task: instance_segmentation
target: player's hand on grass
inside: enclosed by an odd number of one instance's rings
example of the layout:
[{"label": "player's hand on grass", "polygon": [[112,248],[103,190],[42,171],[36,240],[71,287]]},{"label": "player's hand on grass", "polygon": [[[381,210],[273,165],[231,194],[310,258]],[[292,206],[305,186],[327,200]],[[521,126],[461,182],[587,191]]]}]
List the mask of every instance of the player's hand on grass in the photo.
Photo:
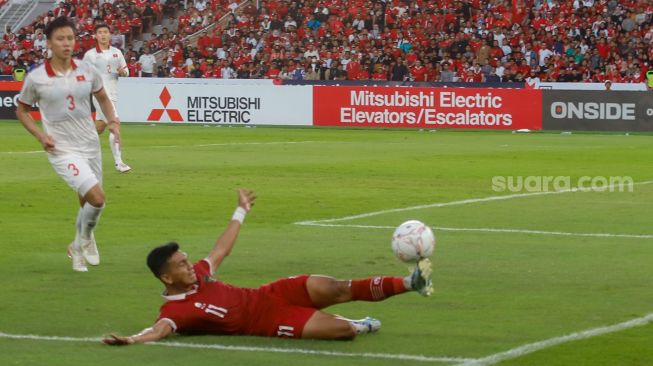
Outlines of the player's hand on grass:
[{"label": "player's hand on grass", "polygon": [[47,152],[51,152],[53,151],[55,147],[55,143],[53,138],[50,135],[44,134],[39,137],[39,141],[42,145],[43,149]]},{"label": "player's hand on grass", "polygon": [[134,343],[135,343],[132,337],[119,336],[114,334],[110,334],[109,337],[103,339],[102,342],[103,343],[107,345],[118,346],[130,345]]},{"label": "player's hand on grass", "polygon": [[256,199],[256,198],[255,194],[253,190],[241,189],[238,191],[239,201],[239,207],[243,208],[244,209],[248,212],[254,204]]}]

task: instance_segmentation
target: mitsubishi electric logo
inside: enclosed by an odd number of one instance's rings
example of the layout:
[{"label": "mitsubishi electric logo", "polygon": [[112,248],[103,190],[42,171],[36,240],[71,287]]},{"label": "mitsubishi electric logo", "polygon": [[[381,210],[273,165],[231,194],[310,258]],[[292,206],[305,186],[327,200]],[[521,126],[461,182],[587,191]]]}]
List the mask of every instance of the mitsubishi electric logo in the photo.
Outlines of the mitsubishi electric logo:
[{"label": "mitsubishi electric logo", "polygon": [[169,103],[171,99],[171,96],[167,88],[168,87],[164,87],[159,97],[159,98],[163,105],[164,109],[152,109],[152,110],[147,119],[147,121],[159,121],[166,111],[171,121],[176,122],[183,122],[182,116],[178,109],[168,109],[166,108]]}]

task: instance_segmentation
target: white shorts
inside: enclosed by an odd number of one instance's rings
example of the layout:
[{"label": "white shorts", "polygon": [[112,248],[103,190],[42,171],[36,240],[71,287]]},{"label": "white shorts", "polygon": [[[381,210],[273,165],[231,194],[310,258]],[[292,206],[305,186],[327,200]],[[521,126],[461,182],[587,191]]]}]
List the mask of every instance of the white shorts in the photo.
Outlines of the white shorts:
[{"label": "white shorts", "polygon": [[[106,118],[106,117],[103,113],[95,97],[93,96],[92,98],[93,104],[95,108],[96,118],[95,116],[95,121],[103,121],[106,125],[108,122]],[[117,110],[116,107],[117,101],[112,98],[111,99],[111,100],[114,106],[114,110],[117,118],[118,118]]]},{"label": "white shorts", "polygon": [[96,185],[102,183],[102,164],[101,153],[92,159],[87,159],[74,154],[67,153],[60,155],[53,155],[49,154],[48,158],[56,173],[60,175],[66,183],[82,197],[92,188]]}]

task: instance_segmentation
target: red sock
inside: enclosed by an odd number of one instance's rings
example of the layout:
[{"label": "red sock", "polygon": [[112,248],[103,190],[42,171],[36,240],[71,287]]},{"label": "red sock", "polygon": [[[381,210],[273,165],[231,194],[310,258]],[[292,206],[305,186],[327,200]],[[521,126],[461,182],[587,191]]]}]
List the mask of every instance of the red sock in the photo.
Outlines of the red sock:
[{"label": "red sock", "polygon": [[407,291],[404,285],[403,278],[401,277],[374,277],[370,278],[351,281],[351,292],[353,300],[370,301],[380,301],[397,294],[399,294]]}]

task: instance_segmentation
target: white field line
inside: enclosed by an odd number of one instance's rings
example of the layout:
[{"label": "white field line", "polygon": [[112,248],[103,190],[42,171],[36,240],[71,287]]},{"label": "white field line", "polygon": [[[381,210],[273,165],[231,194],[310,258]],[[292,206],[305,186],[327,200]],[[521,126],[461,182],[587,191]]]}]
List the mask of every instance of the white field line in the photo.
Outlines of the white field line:
[{"label": "white field line", "polygon": [[321,141],[275,141],[271,142],[246,142],[224,143],[205,144],[189,145],[166,145],[146,146],[143,147],[150,148],[172,148],[183,147],[181,148],[190,147],[205,147],[228,146],[236,146],[259,145],[286,145],[316,143]]},{"label": "white field line", "polygon": [[[157,342],[145,344],[151,346],[158,346],[179,348],[208,349],[227,351],[277,353],[298,354],[335,357],[390,359],[408,361],[431,362],[444,363],[459,363],[472,361],[475,359],[459,357],[435,357],[418,355],[376,353],[356,353],[294,348],[268,347],[258,347],[212,344],[206,344],[175,342]],[[0,338],[14,339],[19,340],[54,341],[73,342],[85,342],[100,343],[101,338],[72,337],[56,336],[47,336],[27,334],[11,334],[0,332]]]},{"label": "white field line", "polygon": [[[130,148],[177,148],[202,147],[225,146],[236,146],[259,145],[285,145],[316,143],[324,142],[331,143],[336,141],[274,141],[272,142],[249,142],[227,143],[204,144],[188,145],[165,145],[143,146],[133,146]],[[0,154],[29,154],[44,153],[44,150],[37,150],[33,151],[0,151]]]},{"label": "white field line", "polygon": [[528,344],[485,357],[473,360],[464,361],[455,366],[486,366],[493,365],[506,360],[516,358],[541,350],[561,344],[594,337],[606,334],[614,333],[636,327],[645,326],[653,321],[653,312],[642,317],[633,319],[620,323],[608,326],[598,327],[570,334]]},{"label": "white field line", "polygon": [[[517,198],[546,195],[580,192],[599,192],[601,191],[584,188],[572,188],[563,190],[555,191],[533,192],[504,195],[492,196],[436,203],[399,208],[376,211],[360,214],[336,218],[317,220],[310,220],[297,222],[294,224],[303,225],[311,225],[319,223],[326,223],[351,220],[376,216],[391,213],[402,212],[423,209],[441,207],[455,206],[495,201],[507,200]],[[626,186],[629,184],[616,184],[605,186],[605,191],[618,187]],[[645,185],[653,183],[653,180],[631,183],[634,185]]]},{"label": "white field line", "polygon": [[29,154],[44,153],[44,150],[36,150],[34,151],[4,151],[0,152],[0,154]]},{"label": "white field line", "polygon": [[[539,235],[575,236],[582,237],[611,237],[624,238],[647,239],[653,239],[653,234],[623,234],[601,233],[577,233],[569,232],[547,231],[538,230],[518,229],[481,228],[461,228],[439,227],[431,227],[435,230],[442,231],[483,232],[494,233],[519,233]],[[395,226],[375,225],[341,224],[337,224],[321,223],[317,222],[313,223],[302,222],[297,225],[328,227],[346,227],[372,229],[395,229]]]}]

